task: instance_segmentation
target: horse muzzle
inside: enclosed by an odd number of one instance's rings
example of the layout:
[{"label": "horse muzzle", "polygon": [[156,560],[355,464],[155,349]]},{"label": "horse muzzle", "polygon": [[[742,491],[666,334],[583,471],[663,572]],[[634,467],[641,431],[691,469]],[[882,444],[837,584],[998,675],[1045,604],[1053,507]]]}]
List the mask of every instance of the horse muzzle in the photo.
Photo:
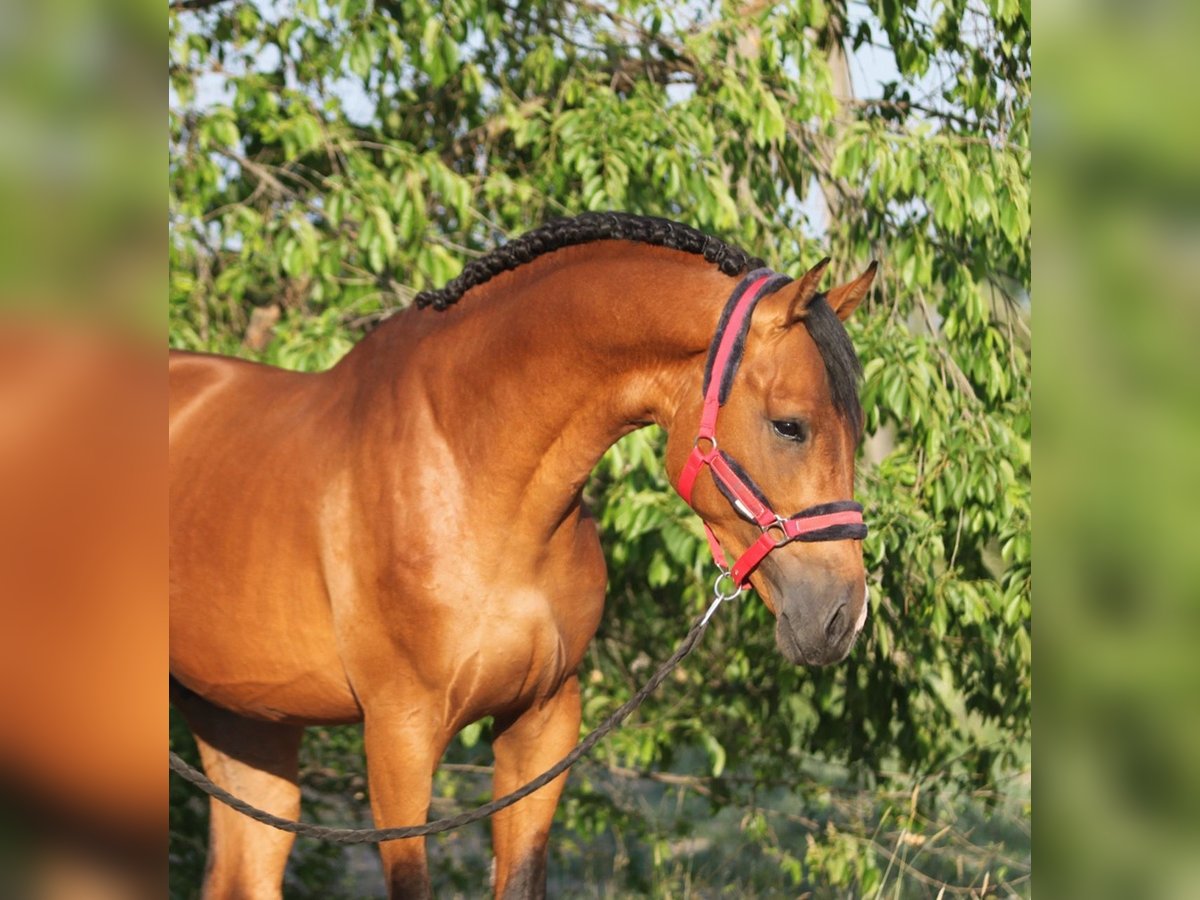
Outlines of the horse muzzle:
[{"label": "horse muzzle", "polygon": [[776,644],[785,658],[796,665],[825,666],[839,662],[847,656],[866,620],[867,598],[862,579],[849,582],[815,577],[794,584],[782,591],[772,591],[777,599]]}]

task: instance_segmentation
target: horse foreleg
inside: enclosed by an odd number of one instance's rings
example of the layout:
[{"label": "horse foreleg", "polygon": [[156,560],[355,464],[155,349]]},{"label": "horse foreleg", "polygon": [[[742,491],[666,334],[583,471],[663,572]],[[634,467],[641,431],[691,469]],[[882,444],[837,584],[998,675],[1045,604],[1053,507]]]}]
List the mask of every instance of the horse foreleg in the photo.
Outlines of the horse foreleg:
[{"label": "horse foreleg", "polygon": [[[495,762],[493,792],[496,797],[509,793],[541,774],[568,753],[578,741],[580,718],[579,680],[572,674],[562,685],[556,694],[531,708],[504,726],[493,742]],[[495,894],[502,898],[540,898],[545,896],[547,847],[551,824],[566,778],[565,774],[533,794],[493,816],[493,843],[495,859]]]},{"label": "horse foreleg", "polygon": [[[442,730],[413,712],[390,707],[374,710],[367,706],[364,733],[372,808],[377,828],[400,827],[426,823],[432,793],[432,776],[448,741]],[[425,898],[432,896],[426,857],[425,838],[413,838],[380,843],[380,851],[390,898]]]},{"label": "horse foreleg", "polygon": [[[298,755],[303,727],[247,719],[220,708],[186,690],[172,691],[172,700],[186,718],[196,738],[205,771],[214,782],[253,805],[277,815],[293,819],[299,816]],[[256,900],[277,900],[282,897],[283,876],[294,836],[248,818],[215,800],[210,800],[210,831],[203,897],[209,900],[252,898]]]}]

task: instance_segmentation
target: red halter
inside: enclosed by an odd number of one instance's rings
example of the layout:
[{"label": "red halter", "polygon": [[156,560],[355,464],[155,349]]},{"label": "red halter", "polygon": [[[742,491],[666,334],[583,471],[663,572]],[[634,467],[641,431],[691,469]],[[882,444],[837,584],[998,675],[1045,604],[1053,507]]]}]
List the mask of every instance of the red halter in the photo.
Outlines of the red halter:
[{"label": "red halter", "polygon": [[862,540],[867,533],[860,504],[853,501],[837,501],[813,506],[785,519],[773,510],[763,494],[735,461],[718,448],[716,424],[720,407],[726,402],[734,376],[740,363],[752,313],[759,300],[792,280],[767,269],[759,269],[750,273],[735,289],[724,310],[710,349],[705,380],[703,410],[694,447],[680,475],[675,489],[690,506],[695,482],[702,468],[708,465],[716,485],[739,513],[759,526],[762,535],[730,566],[711,528],[705,523],[705,530],[715,561],[739,589],[745,586],[752,572],[772,550],[796,540],[809,542],[848,539]]}]

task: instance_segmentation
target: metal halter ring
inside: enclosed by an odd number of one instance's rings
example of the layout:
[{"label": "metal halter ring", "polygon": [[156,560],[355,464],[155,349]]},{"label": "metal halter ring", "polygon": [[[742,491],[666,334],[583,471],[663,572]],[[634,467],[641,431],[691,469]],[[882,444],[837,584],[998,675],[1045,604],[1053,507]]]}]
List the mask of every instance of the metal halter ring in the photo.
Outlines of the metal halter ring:
[{"label": "metal halter ring", "polygon": [[770,536],[774,542],[774,547],[779,547],[790,542],[791,539],[787,532],[785,523],[783,519],[777,515],[774,521],[767,525],[762,527],[762,532]]},{"label": "metal halter ring", "polygon": [[[714,597],[720,601],[725,601],[734,599],[744,592],[744,586],[736,584],[730,571],[726,569],[722,569],[719,573],[713,584]],[[722,590],[722,581],[727,578],[733,589],[731,593]]]}]

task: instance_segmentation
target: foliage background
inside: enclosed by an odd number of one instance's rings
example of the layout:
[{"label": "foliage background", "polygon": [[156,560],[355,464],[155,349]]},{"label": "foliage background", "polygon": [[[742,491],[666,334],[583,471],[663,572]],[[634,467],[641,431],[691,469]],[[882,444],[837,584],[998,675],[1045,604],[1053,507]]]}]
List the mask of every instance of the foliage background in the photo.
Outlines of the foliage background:
[{"label": "foliage background", "polygon": [[[373,320],[453,276],[467,259],[555,215],[612,208],[673,217],[742,245],[793,276],[827,253],[844,279],[876,257],[884,263],[877,290],[848,327],[865,365],[866,443],[858,488],[873,528],[866,546],[873,602],[866,636],[846,663],[828,671],[791,670],[777,656],[763,605],[748,601],[724,611],[680,676],[573,775],[553,843],[552,886],[557,893],[707,894],[736,883],[740,894],[813,891],[822,896],[1029,893],[1028,795],[1031,686],[1030,40],[1028,3],[894,0],[768,4],[309,2],[286,4],[176,0],[170,15],[170,333],[172,346],[231,353],[304,370],[331,365]],[[704,601],[711,569],[696,521],[666,487],[656,453],[662,436],[648,430],[628,437],[604,459],[587,491],[604,526],[610,569],[610,605],[583,667],[585,728],[630,694],[675,643]],[[306,816],[349,823],[366,808],[357,730],[315,731],[305,748]],[[367,896],[380,888],[369,858],[336,848],[300,845],[288,878],[294,896]],[[476,800],[486,792],[487,722],[463,732],[438,780],[436,814]],[[173,783],[172,893],[192,897],[203,861],[204,805]],[[434,841],[432,864],[442,892],[478,893],[487,876],[485,829]],[[867,60],[881,75],[860,86],[852,75]],[[172,743],[187,748],[186,730],[173,721]]]}]

